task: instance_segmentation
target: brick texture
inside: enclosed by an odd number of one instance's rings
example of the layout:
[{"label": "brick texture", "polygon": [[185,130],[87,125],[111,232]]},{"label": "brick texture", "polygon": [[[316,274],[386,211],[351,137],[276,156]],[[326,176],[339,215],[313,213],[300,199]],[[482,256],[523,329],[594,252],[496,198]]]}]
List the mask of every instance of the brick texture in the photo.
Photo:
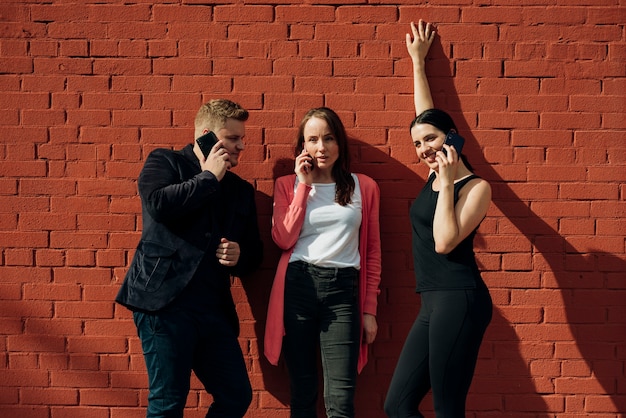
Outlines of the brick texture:
[{"label": "brick texture", "polygon": [[[270,366],[261,355],[269,288],[279,253],[269,237],[273,178],[291,171],[291,141],[301,115],[310,107],[327,105],[339,112],[353,138],[354,169],[378,180],[382,193],[383,278],[378,317],[380,330],[368,365],[357,382],[357,417],[382,417],[384,396],[403,341],[420,305],[414,291],[408,209],[428,175],[413,153],[407,127],[413,115],[411,69],[403,41],[411,20],[422,18],[437,23],[440,36],[429,54],[427,67],[436,105],[451,112],[468,141],[466,152],[478,173],[493,184],[494,200],[477,239],[478,258],[495,301],[494,320],[487,332],[468,401],[468,417],[570,418],[577,417],[618,418],[626,411],[626,264],[624,219],[626,215],[626,38],[623,0],[495,1],[471,0],[395,1],[348,0],[340,2],[279,0],[134,2],[28,1],[4,0],[0,6],[0,328],[0,416],[32,418],[121,418],[145,416],[147,397],[145,367],[129,310],[112,303],[139,238],[141,223],[136,178],[146,155],[155,147],[182,147],[193,137],[192,119],[199,105],[213,96],[233,98],[251,110],[246,149],[237,172],[255,186],[267,256],[258,275],[247,281],[234,280],[233,292],[242,323],[241,342],[255,393],[247,417],[289,417],[286,368]],[[194,377],[185,417],[203,417],[211,400]],[[432,418],[432,403],[427,397],[424,412]]]}]

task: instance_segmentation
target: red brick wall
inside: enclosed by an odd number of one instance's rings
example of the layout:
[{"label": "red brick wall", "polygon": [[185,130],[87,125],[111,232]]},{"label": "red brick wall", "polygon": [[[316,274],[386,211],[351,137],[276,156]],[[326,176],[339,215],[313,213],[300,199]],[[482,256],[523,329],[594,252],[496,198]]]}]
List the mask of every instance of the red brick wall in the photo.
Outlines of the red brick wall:
[{"label": "red brick wall", "polygon": [[[267,254],[263,269],[254,280],[243,284],[236,280],[233,289],[242,322],[241,340],[255,392],[248,417],[288,417],[285,367],[272,367],[260,356],[267,298],[278,253],[269,237],[273,176],[290,170],[291,144],[297,122],[309,107],[327,105],[338,111],[354,138],[355,168],[376,178],[382,189],[383,280],[379,312],[380,332],[358,386],[358,417],[381,417],[384,397],[403,339],[419,307],[411,266],[408,207],[424,182],[425,168],[417,164],[407,127],[413,115],[411,69],[403,41],[410,21],[421,17],[439,24],[440,38],[433,47],[428,65],[436,105],[452,112],[468,140],[467,153],[478,172],[493,184],[494,202],[480,230],[478,256],[496,305],[493,322],[487,333],[468,403],[469,417],[617,417],[626,410],[626,270],[625,247],[626,120],[625,11],[623,0],[432,0],[426,4],[359,0],[294,2],[253,0],[234,3],[197,1],[135,2],[3,1],[0,10],[0,416],[27,418],[138,418],[145,415],[147,381],[140,346],[128,311],[112,302],[141,233],[136,178],[146,154],[156,146],[180,147],[192,140],[192,119],[199,105],[213,96],[234,98],[251,110],[245,155],[237,173],[255,184]],[[194,378],[186,417],[203,417],[210,400]]]}]

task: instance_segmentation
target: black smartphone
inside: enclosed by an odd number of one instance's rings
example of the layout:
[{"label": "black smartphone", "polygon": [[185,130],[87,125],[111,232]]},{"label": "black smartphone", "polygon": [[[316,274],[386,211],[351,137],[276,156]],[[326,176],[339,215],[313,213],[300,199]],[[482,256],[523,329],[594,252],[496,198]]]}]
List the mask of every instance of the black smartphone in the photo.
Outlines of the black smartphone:
[{"label": "black smartphone", "polygon": [[210,131],[208,133],[197,138],[196,141],[198,143],[199,147],[205,158],[208,156],[212,148],[218,141],[218,139],[214,132]]},{"label": "black smartphone", "polygon": [[[461,155],[463,147],[465,141],[464,138],[457,133],[453,130],[450,130],[446,136],[444,142],[445,144],[454,146],[455,149],[458,155]],[[443,152],[447,155],[446,148],[442,148]]]},{"label": "black smartphone", "polygon": [[313,162],[313,157],[309,154],[307,154],[310,159],[308,162],[310,163],[310,167],[308,167],[309,172],[313,170],[315,167],[314,163]]}]

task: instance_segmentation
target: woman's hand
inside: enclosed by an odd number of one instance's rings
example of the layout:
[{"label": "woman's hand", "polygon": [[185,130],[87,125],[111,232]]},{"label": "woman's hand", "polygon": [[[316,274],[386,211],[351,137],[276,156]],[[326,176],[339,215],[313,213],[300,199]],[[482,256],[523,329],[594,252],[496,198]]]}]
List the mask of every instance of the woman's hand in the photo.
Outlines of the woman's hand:
[{"label": "woman's hand", "polygon": [[434,105],[427,78],[425,68],[425,58],[435,37],[435,28],[431,23],[426,23],[420,19],[417,26],[411,21],[412,38],[407,32],[406,37],[406,44],[408,52],[411,57],[413,66],[414,92],[414,98],[415,114],[419,115],[425,110],[433,108]]},{"label": "woman's hand", "polygon": [[310,186],[312,183],[312,177],[311,172],[313,169],[313,163],[312,158],[308,152],[304,148],[299,156],[297,156],[295,162],[295,167],[294,171],[298,178],[299,182],[306,184]]},{"label": "woman's hand", "polygon": [[371,314],[363,314],[363,339],[366,344],[370,344],[373,343],[376,337],[378,328],[376,318],[376,316]]},{"label": "woman's hand", "polygon": [[433,24],[427,23],[420,19],[417,26],[411,21],[412,40],[411,38],[411,34],[406,33],[406,44],[408,52],[414,62],[424,62],[426,56],[435,37],[435,28]]},{"label": "woman's hand", "polygon": [[446,185],[453,185],[455,180],[459,162],[459,156],[454,146],[449,145],[444,143],[442,150],[437,151],[435,158],[438,164],[437,174],[439,179],[440,184],[443,188]]}]

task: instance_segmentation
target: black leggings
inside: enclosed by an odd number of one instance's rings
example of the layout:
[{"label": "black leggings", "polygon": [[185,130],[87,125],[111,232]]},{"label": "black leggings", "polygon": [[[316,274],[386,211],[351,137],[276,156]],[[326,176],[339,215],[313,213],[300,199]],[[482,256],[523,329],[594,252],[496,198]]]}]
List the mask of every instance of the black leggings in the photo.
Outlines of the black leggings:
[{"label": "black leggings", "polygon": [[418,410],[420,402],[431,388],[436,418],[465,418],[465,401],[472,379],[482,338],[492,316],[492,303],[488,290],[480,290],[462,290],[430,291],[421,293],[422,305],[418,316],[407,338],[396,367],[385,402],[385,413],[391,418],[424,417]]}]

